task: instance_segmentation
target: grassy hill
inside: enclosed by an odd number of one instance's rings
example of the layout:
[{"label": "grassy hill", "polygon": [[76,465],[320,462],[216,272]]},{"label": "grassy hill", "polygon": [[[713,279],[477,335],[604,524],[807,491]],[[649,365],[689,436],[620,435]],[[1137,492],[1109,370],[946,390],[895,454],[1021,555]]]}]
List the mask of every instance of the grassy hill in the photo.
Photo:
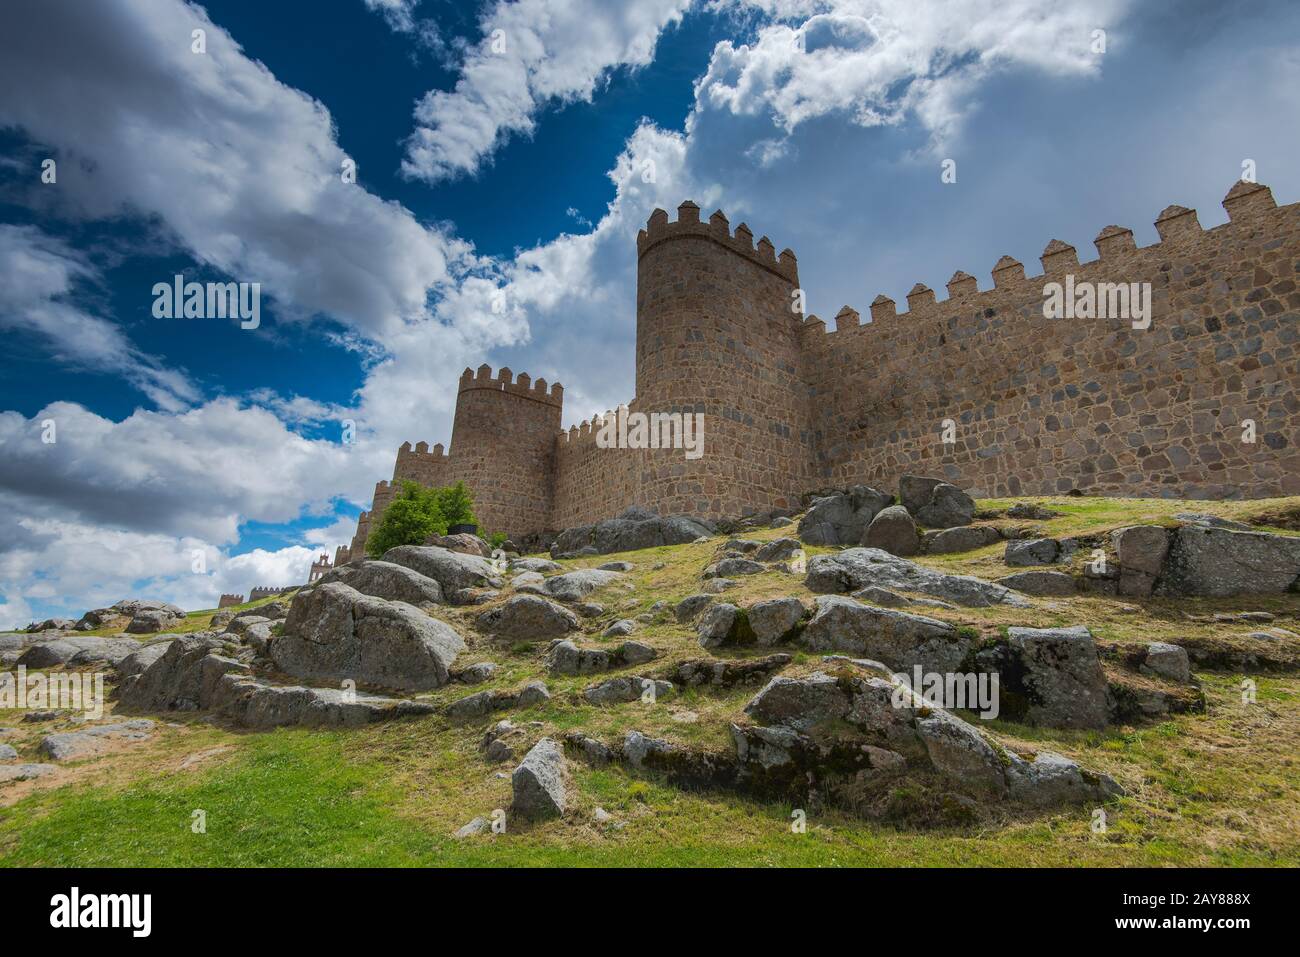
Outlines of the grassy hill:
[{"label": "grassy hill", "polygon": [[[601,676],[552,676],[544,670],[541,645],[500,646],[476,635],[469,624],[483,607],[440,609],[472,642],[457,664],[493,659],[501,666],[490,687],[512,688],[540,678],[551,690],[551,701],[461,725],[433,715],[348,730],[238,731],[210,723],[203,714],[160,714],[160,731],[147,742],[61,768],[57,776],[0,787],[0,864],[13,865],[838,865],[1007,865],[1011,866],[1290,865],[1300,864],[1300,640],[1251,638],[1260,625],[1214,618],[1245,611],[1270,611],[1281,627],[1300,632],[1300,595],[1135,601],[1082,594],[1071,598],[1034,599],[1034,608],[925,608],[924,614],[993,634],[1008,625],[1089,625],[1111,668],[1126,646],[1162,639],[1222,652],[1229,663],[1255,653],[1261,664],[1250,669],[1194,670],[1205,694],[1206,710],[1102,731],[1062,731],[993,721],[992,730],[1019,749],[1049,748],[1114,777],[1128,793],[1108,810],[1107,831],[1093,833],[1091,806],[1044,813],[997,806],[973,826],[939,827],[860,819],[837,812],[809,810],[806,833],[791,832],[791,806],[756,801],[734,793],[682,790],[648,773],[573,764],[576,806],[562,819],[534,825],[511,821],[505,834],[453,838],[460,825],[511,804],[510,764],[488,764],[479,747],[485,728],[502,717],[525,726],[531,738],[575,729],[610,742],[632,730],[702,747],[731,748],[727,729],[759,687],[683,690],[652,705],[590,706],[579,693]],[[726,535],[709,541],[563,562],[570,569],[622,559],[635,564],[626,580],[593,597],[607,608],[575,641],[611,647],[624,639],[599,637],[605,625],[700,591],[702,571]],[[1093,536],[1128,524],[1173,522],[1174,513],[1190,511],[1261,523],[1284,534],[1300,534],[1300,499],[1226,503],[1078,498],[1025,499],[1063,513],[1038,525],[1050,536]],[[672,663],[706,656],[692,629],[668,614],[639,625],[634,637],[661,650],[661,658],[632,672],[660,674]],[[812,602],[801,576],[770,572],[741,578],[723,599],[742,606],[762,598],[793,595]],[[921,556],[923,564],[991,579],[1006,574],[1001,544],[955,555]],[[29,761],[49,724],[23,724],[16,712],[0,711],[1,738]],[[816,671],[821,656],[786,647],[796,658],[784,675]],[[443,704],[482,689],[452,684],[423,697]],[[745,538],[780,538],[789,528],[746,530]],[[196,612],[184,628],[205,628],[213,612]],[[195,810],[206,812],[206,834],[190,830]],[[770,651],[726,648],[717,654],[742,658]],[[1255,701],[1243,701],[1242,677],[1256,681]],[[981,513],[1004,510],[1012,501],[983,500]],[[613,816],[599,823],[597,807]]]}]

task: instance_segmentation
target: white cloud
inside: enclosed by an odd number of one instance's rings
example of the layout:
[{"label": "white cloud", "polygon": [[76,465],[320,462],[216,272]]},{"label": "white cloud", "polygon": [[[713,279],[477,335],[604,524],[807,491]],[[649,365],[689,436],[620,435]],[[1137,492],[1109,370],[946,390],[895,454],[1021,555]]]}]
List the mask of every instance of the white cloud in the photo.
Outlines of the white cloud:
[{"label": "white cloud", "polygon": [[40,335],[56,359],[83,370],[117,373],[140,389],[161,408],[172,410],[183,408],[198,398],[197,390],[182,373],[165,368],[159,360],[136,349],[114,322],[92,315],[73,303],[74,285],[98,282],[98,271],[80,253],[36,227],[0,224],[0,326],[16,334]]},{"label": "white cloud", "polygon": [[862,126],[894,125],[911,116],[919,120],[940,145],[958,130],[970,90],[992,71],[1010,66],[1028,67],[1054,75],[1086,75],[1098,72],[1102,58],[1092,50],[1094,30],[1107,28],[1128,5],[1127,0],[1095,0],[1066,4],[1041,0],[827,0],[804,3],[767,0],[732,0],[719,6],[752,7],[785,21],[762,26],[753,44],[719,43],[696,93],[699,108],[728,110],[738,115],[770,115],[787,134],[810,119],[839,112]]},{"label": "white cloud", "polygon": [[[60,162],[57,184],[49,187],[67,213],[100,218],[130,212],[159,217],[176,240],[198,259],[239,281],[262,282],[262,294],[278,301],[281,315],[307,318],[322,312],[374,338],[430,317],[429,298],[454,282],[471,257],[468,245],[419,223],[407,210],[342,179],[344,159],[328,111],[318,101],[277,81],[264,65],[247,57],[226,31],[212,22],[202,8],[173,0],[130,0],[87,4],[72,0],[46,0],[39,4],[0,4],[0,125],[20,126],[35,140],[54,149]],[[192,52],[191,32],[206,30],[206,53]]]},{"label": "white cloud", "polygon": [[678,22],[693,0],[641,0],[635,3],[611,3],[600,0],[498,0],[480,20],[484,40],[466,54],[454,91],[430,90],[415,109],[417,126],[410,139],[403,171],[413,177],[435,180],[476,172],[485,158],[510,135],[532,133],[537,112],[550,104],[591,99],[598,83],[614,68],[643,66],[651,62],[658,36],[668,25]]}]

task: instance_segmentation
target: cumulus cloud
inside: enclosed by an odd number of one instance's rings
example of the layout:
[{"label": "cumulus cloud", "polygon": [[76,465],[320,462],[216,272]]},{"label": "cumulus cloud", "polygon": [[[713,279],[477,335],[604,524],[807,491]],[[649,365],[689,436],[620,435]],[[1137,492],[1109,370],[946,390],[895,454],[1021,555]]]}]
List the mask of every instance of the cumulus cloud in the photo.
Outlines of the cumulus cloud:
[{"label": "cumulus cloud", "polygon": [[801,124],[831,113],[843,114],[862,126],[892,125],[911,117],[920,121],[939,145],[958,131],[970,89],[993,71],[1007,67],[1028,67],[1054,75],[1088,75],[1098,71],[1102,57],[1095,50],[1094,30],[1105,30],[1128,5],[1127,0],[1096,0],[1067,4],[1041,0],[947,0],[941,3],[912,0],[823,0],[817,3],[782,0],[733,0],[720,6],[754,8],[781,21],[761,26],[753,43],[719,42],[697,90],[697,105],[744,115],[768,114],[787,134]]},{"label": "cumulus cloud", "polygon": [[75,303],[74,286],[95,283],[99,278],[97,269],[80,253],[34,226],[0,225],[0,327],[21,335],[37,335],[47,344],[55,359],[81,369],[117,373],[143,391],[158,407],[175,411],[198,399],[199,393],[183,373],[165,367],[159,360],[136,349],[115,323],[86,311]]},{"label": "cumulus cloud", "polygon": [[[320,102],[279,82],[264,65],[246,56],[237,42],[199,7],[174,0],[131,0],[87,4],[72,0],[47,0],[39,4],[15,3],[0,5],[0,125],[19,126],[38,142],[54,149],[60,161],[56,195],[70,215],[105,217],[127,212],[159,217],[178,243],[199,260],[236,280],[262,283],[262,294],[280,302],[282,315],[309,317],[322,313],[376,338],[428,317],[430,295],[455,282],[470,253],[468,245],[418,222],[407,210],[343,179],[344,160],[329,113]],[[194,52],[193,30],[205,30],[206,52]]]},{"label": "cumulus cloud", "polygon": [[[34,617],[75,617],[89,608],[107,606],[127,597],[147,597],[170,601],[189,611],[214,607],[222,593],[246,594],[258,584],[273,587],[305,583],[317,550],[303,546],[291,546],[273,551],[257,549],[235,556],[203,539],[134,532],[66,520],[17,517],[6,547],[0,551],[0,630],[24,627]],[[0,494],[0,503],[9,504],[7,497]]]},{"label": "cumulus cloud", "polygon": [[515,0],[499,0],[481,17],[482,42],[466,54],[453,91],[431,90],[416,104],[416,127],[408,143],[403,169],[408,176],[434,181],[477,171],[485,158],[511,135],[532,133],[538,111],[548,105],[591,99],[598,83],[614,68],[643,66],[651,61],[658,37],[668,25],[678,22],[693,0],[641,0],[635,3],[610,3],[599,0]]}]

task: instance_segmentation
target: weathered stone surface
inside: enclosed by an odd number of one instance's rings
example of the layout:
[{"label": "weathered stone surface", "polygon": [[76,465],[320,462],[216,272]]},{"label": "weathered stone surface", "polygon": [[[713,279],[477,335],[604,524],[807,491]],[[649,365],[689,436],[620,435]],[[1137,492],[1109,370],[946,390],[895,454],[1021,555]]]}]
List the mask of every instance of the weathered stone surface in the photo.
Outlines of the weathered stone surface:
[{"label": "weathered stone surface", "polygon": [[1024,718],[1032,723],[1069,728],[1103,728],[1107,720],[1107,684],[1091,633],[1084,625],[1065,628],[1041,629],[1013,627],[1008,630],[1008,645],[1017,654],[1019,666],[1023,671],[1023,685],[1030,698]]},{"label": "weathered stone surface", "polygon": [[165,654],[171,644],[171,640],[158,640],[142,646],[137,645],[136,649],[115,664],[115,669],[119,676],[124,678],[143,673],[151,665]]},{"label": "weathered stone surface", "polygon": [[1189,656],[1183,647],[1171,643],[1153,642],[1147,646],[1142,665],[1142,670],[1166,679],[1187,684],[1191,679]]},{"label": "weathered stone surface", "polygon": [[941,709],[931,709],[928,715],[916,717],[915,726],[933,766],[942,773],[959,780],[973,789],[999,795],[1008,789],[1000,756],[982,735],[970,725]]},{"label": "weathered stone surface", "polygon": [[636,622],[630,619],[621,619],[609,625],[602,633],[602,637],[622,637],[632,633],[636,627]]},{"label": "weathered stone surface", "polygon": [[415,571],[438,582],[445,599],[454,601],[463,591],[482,588],[497,589],[503,586],[498,570],[491,562],[480,556],[451,551],[441,547],[405,545],[391,549],[382,556],[383,561],[397,564]]},{"label": "weathered stone surface", "polygon": [[854,486],[847,491],[815,499],[798,526],[798,537],[803,543],[821,545],[859,545],[867,528],[878,512],[892,503],[893,497],[887,493],[864,486]]},{"label": "weathered stone surface", "polygon": [[634,506],[618,518],[605,520],[593,525],[579,526],[562,531],[551,548],[552,557],[577,553],[589,548],[594,555],[629,551],[666,545],[687,544],[711,533],[709,528],[702,523],[685,516],[660,517],[647,510]]},{"label": "weathered stone surface", "polygon": [[1008,540],[1003,558],[1007,565],[1020,567],[1046,565],[1057,562],[1060,551],[1060,544],[1057,540],[1048,538]]},{"label": "weathered stone surface", "polygon": [[526,557],[510,560],[508,567],[511,572],[526,572],[551,573],[560,571],[564,567],[554,561],[536,557]]},{"label": "weathered stone surface", "polygon": [[706,648],[717,647],[730,640],[737,621],[739,609],[735,606],[728,603],[718,603],[710,606],[702,613],[697,624],[697,633],[700,645]]},{"label": "weathered stone surface", "polygon": [[774,677],[745,707],[746,714],[763,724],[780,725],[805,732],[818,724],[846,717],[850,709],[850,699],[835,677],[819,671],[802,678]]},{"label": "weathered stone surface", "polygon": [[451,721],[462,722],[481,718],[495,711],[512,707],[517,701],[517,694],[488,689],[461,698],[449,704],[446,711],[447,716]]},{"label": "weathered stone surface", "polygon": [[202,679],[201,661],[206,656],[223,648],[223,642],[212,633],[200,632],[182,635],[173,640],[162,655],[150,665],[130,684],[124,683],[120,702],[127,708],[146,710],[195,710],[199,708]]},{"label": "weathered stone surface", "polygon": [[749,626],[758,645],[769,646],[793,638],[801,622],[807,613],[805,606],[797,598],[789,597],[760,601],[750,606],[746,612]]},{"label": "weathered stone surface", "polygon": [[344,691],[340,689],[275,685],[232,671],[221,675],[206,692],[204,704],[239,726],[259,730],[290,726],[327,727],[360,727],[370,723],[402,717],[431,714],[435,708],[431,703]]},{"label": "weathered stone surface", "polygon": [[1022,593],[1037,596],[1069,597],[1078,593],[1074,577],[1065,573],[1053,571],[1023,571],[997,579],[996,583]]},{"label": "weathered stone surface", "polygon": [[450,551],[485,558],[490,558],[492,554],[492,547],[488,542],[476,535],[465,533],[458,533],[453,535],[433,536],[426,540],[425,545],[444,548]]},{"label": "weathered stone surface", "polygon": [[515,706],[521,709],[530,707],[550,700],[551,696],[545,684],[540,681],[530,681],[518,693]]},{"label": "weathered stone surface", "polygon": [[615,649],[581,648],[571,641],[557,642],[548,652],[545,660],[550,673],[573,675],[599,673],[613,668],[642,663],[653,659],[657,654],[656,650],[640,642],[628,641]]},{"label": "weathered stone surface", "polygon": [[1169,533],[1165,528],[1158,526],[1131,526],[1114,530],[1111,534],[1111,543],[1116,552],[1120,568],[1118,594],[1128,597],[1147,597],[1151,595],[1155,582],[1160,575],[1169,549]]},{"label": "weathered stone surface", "polygon": [[620,581],[624,580],[623,573],[594,569],[580,569],[546,579],[545,589],[550,596],[562,601],[577,602],[599,589]]},{"label": "weathered stone surface", "polygon": [[632,562],[624,561],[610,561],[597,566],[598,570],[622,572],[623,573],[631,572],[636,567]]},{"label": "weathered stone surface", "polygon": [[115,664],[140,648],[140,643],[134,639],[77,635],[73,634],[51,640],[42,639],[34,641],[17,659],[16,663],[28,668],[46,668],[59,666],[80,667],[104,663]]},{"label": "weathered stone surface", "polygon": [[6,744],[0,744],[0,761],[10,761],[16,759],[19,753],[10,745]]},{"label": "weathered stone surface", "polygon": [[853,548],[829,555],[818,555],[809,560],[805,582],[811,591],[822,593],[849,592],[872,586],[920,592],[961,605],[979,607],[1003,604],[1018,607],[1028,607],[1028,601],[1005,587],[969,576],[953,575],[937,572],[879,549]]},{"label": "weathered stone surface", "polygon": [[128,633],[135,634],[145,634],[161,632],[174,627],[184,620],[184,614],[177,614],[166,608],[146,608],[138,611],[134,614],[124,630]]},{"label": "weathered stone surface", "polygon": [[1042,807],[1066,804],[1081,804],[1088,801],[1104,800],[1121,795],[1123,791],[1110,776],[1102,774],[1084,774],[1076,762],[1052,752],[1039,751],[1031,763],[1011,752],[1006,752],[1009,763],[1006,774],[1011,798],[1031,806]]},{"label": "weathered stone surface", "polygon": [[678,683],[691,687],[705,685],[727,687],[737,684],[766,678],[790,663],[792,656],[783,652],[758,658],[738,659],[696,659],[683,662],[677,666],[674,676]]},{"label": "weathered stone surface", "polygon": [[243,637],[252,628],[258,625],[273,625],[272,620],[259,615],[246,613],[235,617],[226,624],[226,632]]},{"label": "weathered stone surface", "polygon": [[705,572],[706,577],[718,577],[727,578],[761,573],[767,570],[765,566],[758,562],[745,558],[734,557],[721,559]]},{"label": "weathered stone surface", "polygon": [[960,489],[948,483],[940,483],[933,488],[928,501],[919,507],[912,513],[920,524],[929,528],[946,528],[968,525],[975,515],[975,504],[972,498]]},{"label": "weathered stone surface", "polygon": [[673,685],[669,682],[638,675],[612,678],[584,689],[583,696],[588,703],[596,705],[605,705],[638,701],[653,688],[653,696],[655,700],[668,696],[673,690]]},{"label": "weathered stone surface", "polygon": [[29,780],[55,773],[58,769],[55,765],[36,763],[27,763],[14,765],[0,765],[0,785],[12,782]]},{"label": "weathered stone surface", "polygon": [[894,555],[909,556],[917,554],[920,550],[920,540],[918,531],[911,515],[901,506],[896,505],[884,508],[875,516],[864,535],[863,544],[869,547],[881,549]]},{"label": "weathered stone surface", "polygon": [[351,679],[361,683],[408,690],[421,690],[438,687],[449,681],[449,667],[466,644],[451,626],[407,604],[366,596],[344,584],[336,582],[318,586],[295,597],[283,633],[271,644],[271,657],[284,672],[300,677],[327,680]]},{"label": "weathered stone surface", "polygon": [[116,743],[140,741],[149,738],[154,728],[154,722],[146,718],[91,727],[75,732],[54,733],[45,737],[39,747],[39,751],[52,760],[60,762],[91,757],[111,749]]},{"label": "weathered stone surface", "polygon": [[1210,527],[1239,531],[1254,531],[1251,525],[1245,523],[1207,514],[1182,512],[1175,514],[1175,518],[1182,522]]},{"label": "weathered stone surface", "polygon": [[867,586],[851,593],[851,597],[860,601],[867,602],[887,607],[903,607],[914,604],[913,600],[890,590],[876,586]]},{"label": "weathered stone surface", "polygon": [[753,556],[756,561],[763,562],[775,562],[786,561],[801,551],[803,547],[801,542],[795,538],[783,537],[765,543],[756,549]]},{"label": "weathered stone surface", "polygon": [[1300,578],[1300,538],[1262,533],[1243,532],[1185,524],[1172,532],[1169,551],[1156,587],[1156,594],[1219,597],[1236,595],[1281,593],[1297,589]]},{"label": "weathered stone surface", "polygon": [[973,639],[963,638],[953,626],[937,620],[900,611],[862,604],[850,598],[838,596],[821,596],[816,599],[816,611],[800,636],[800,643],[813,651],[838,651],[878,660],[899,671],[908,671],[919,664],[927,671],[948,672],[956,670],[972,646]]},{"label": "weathered stone surface", "polygon": [[900,478],[899,493],[900,504],[910,512],[914,514],[930,502],[931,495],[936,487],[942,484],[946,484],[943,479],[905,474]]},{"label": "weathered stone surface", "polygon": [[577,616],[569,609],[551,600],[536,595],[524,594],[514,596],[480,615],[476,622],[477,629],[497,639],[512,641],[546,641],[579,629],[580,625]]},{"label": "weathered stone surface", "polygon": [[964,525],[936,531],[927,531],[922,538],[922,550],[929,554],[942,554],[963,552],[990,545],[1001,540],[1001,535],[995,527]]},{"label": "weathered stone surface", "polygon": [[513,772],[511,778],[513,795],[512,810],[523,817],[537,819],[562,816],[567,806],[567,770],[562,751],[552,738],[542,738],[527,754],[522,762]]},{"label": "weathered stone surface", "polygon": [[316,584],[325,584],[336,581],[340,581],[364,594],[388,600],[402,601],[417,607],[431,607],[445,603],[442,589],[438,581],[410,568],[390,561],[364,560],[340,566],[326,573]]},{"label": "weathered stone surface", "polygon": [[479,662],[468,666],[453,675],[454,680],[471,685],[479,684],[491,679],[495,674],[499,666],[493,662]]}]

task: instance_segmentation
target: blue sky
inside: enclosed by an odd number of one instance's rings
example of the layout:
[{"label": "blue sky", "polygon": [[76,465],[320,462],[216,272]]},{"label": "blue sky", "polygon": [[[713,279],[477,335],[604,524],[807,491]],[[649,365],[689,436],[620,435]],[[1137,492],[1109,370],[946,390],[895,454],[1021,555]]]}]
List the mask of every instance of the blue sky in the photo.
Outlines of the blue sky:
[{"label": "blue sky", "polygon": [[[221,592],[303,580],[313,551],[343,542],[401,441],[448,442],[457,373],[484,361],[565,383],[567,425],[632,398],[636,231],[652,209],[691,198],[797,251],[810,310],[828,320],[846,303],[862,311],[880,291],[900,301],[917,280],[939,290],[957,268],[989,285],[989,268],[1005,252],[1034,272],[1047,240],[1061,238],[1092,259],[1092,238],[1110,222],[1133,227],[1141,244],[1154,241],[1153,219],[1170,202],[1197,208],[1205,226],[1225,220],[1220,201],[1248,158],[1282,204],[1300,198],[1300,12],[1294,4],[1027,0],[607,0],[362,0],[186,3],[182,0],[12,0],[0,7],[0,325],[6,334],[0,410],[0,628],[142,594],[209,608]],[[262,326],[247,331],[230,321],[153,319],[151,287],[179,273],[192,280],[262,283]],[[956,161],[957,183],[940,182],[943,160]],[[56,183],[41,182],[43,160],[56,161]],[[344,421],[356,422],[357,443],[340,442]],[[356,183],[342,182],[341,162],[356,162]],[[193,51],[192,30],[205,30],[205,50]]]}]

